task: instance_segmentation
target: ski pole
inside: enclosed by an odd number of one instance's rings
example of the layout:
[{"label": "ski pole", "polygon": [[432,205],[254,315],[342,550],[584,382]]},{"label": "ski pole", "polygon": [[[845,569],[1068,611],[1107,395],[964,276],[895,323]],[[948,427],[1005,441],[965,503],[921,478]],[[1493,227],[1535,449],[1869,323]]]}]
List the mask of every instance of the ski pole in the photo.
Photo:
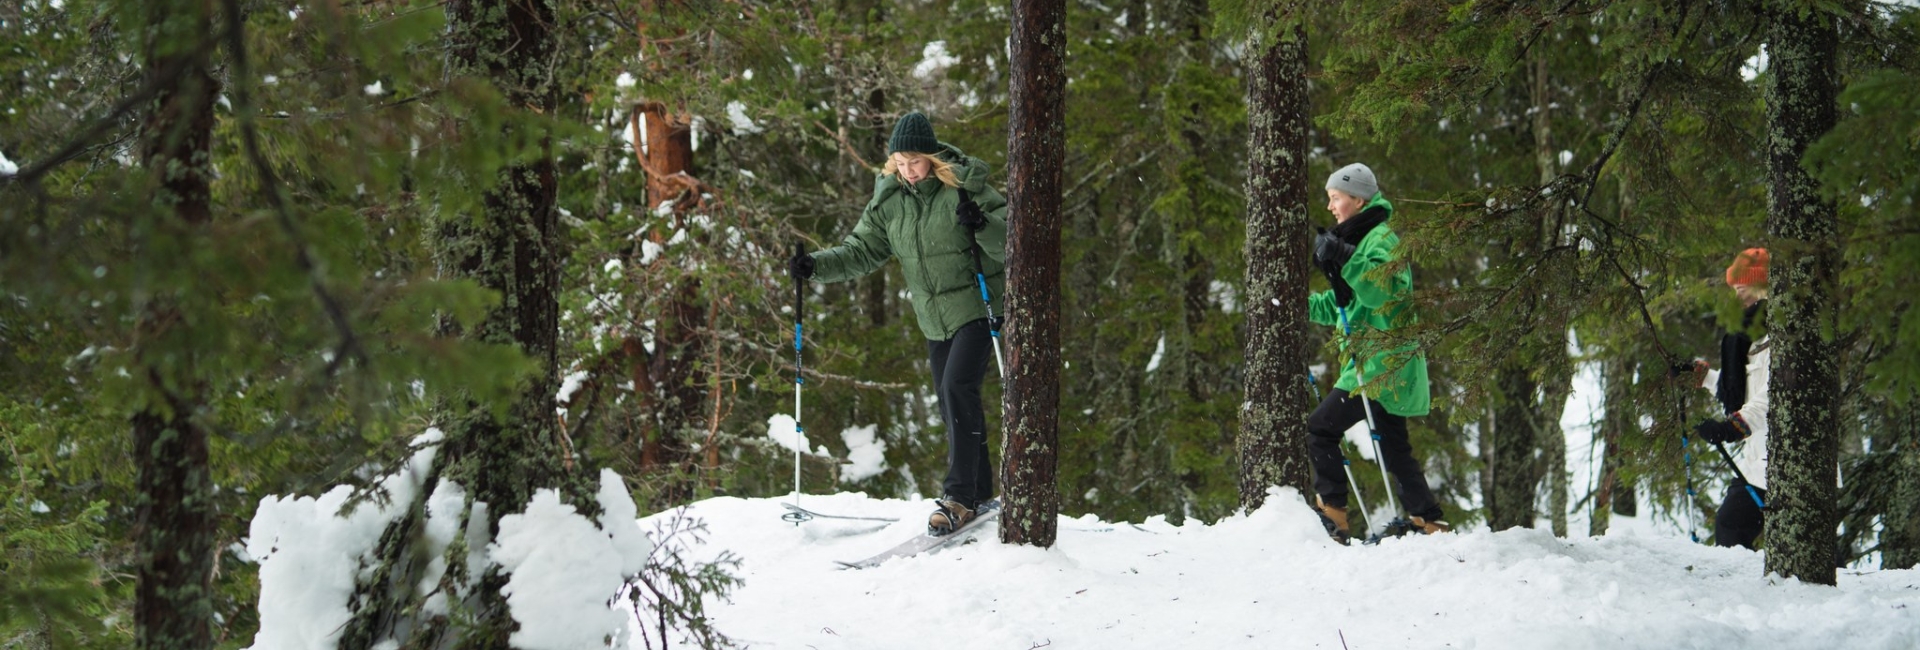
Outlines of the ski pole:
[{"label": "ski pole", "polygon": [[[999,327],[992,309],[990,296],[987,284],[984,278],[984,268],[982,258],[982,249],[978,241],[977,231],[970,233],[972,240],[971,250],[976,272],[976,279],[985,307],[997,364],[1003,381],[1005,380],[1005,366],[1001,351]],[[964,189],[960,189],[962,200],[968,199],[968,192]]]},{"label": "ski pole", "polygon": [[1764,509],[1766,505],[1764,500],[1744,475],[1722,443],[1713,440],[1714,445],[1736,477],[1742,484],[1758,507]]},{"label": "ski pole", "polygon": [[[1364,392],[1366,382],[1363,367],[1356,356],[1349,358],[1349,362],[1354,367],[1359,385],[1356,391],[1360,396],[1372,444],[1383,478],[1383,486],[1387,491],[1390,512],[1397,515],[1399,511],[1392,489],[1380,443],[1381,439],[1373,419],[1369,402]],[[1336,303],[1345,336],[1351,339],[1351,328],[1346,309]]]},{"label": "ski pole", "polygon": [[1683,452],[1683,470],[1686,481],[1686,498],[1682,508],[1686,515],[1687,526],[1690,539],[1696,543],[1700,542],[1694,520],[1693,508],[1696,492],[1691,473],[1691,452],[1689,446],[1689,436],[1683,431],[1681,437]]},{"label": "ski pole", "polygon": [[1696,496],[1696,491],[1691,472],[1691,461],[1690,438],[1684,425],[1687,412],[1687,393],[1682,391],[1679,403],[1680,408],[1679,417],[1675,422],[1681,426],[1681,438],[1683,454],[1683,472],[1686,484],[1686,498],[1682,508],[1686,515],[1687,528],[1690,540],[1697,544],[1701,542],[1695,525],[1693,509]]},{"label": "ski pole", "polygon": [[[803,334],[805,281],[795,276],[795,339],[794,343],[795,355],[795,373],[794,412],[795,430],[794,453],[794,506],[798,509],[801,490],[801,466],[800,449],[803,445],[804,435],[804,428],[802,424],[802,395],[804,383]],[[803,252],[802,244],[795,242],[794,249],[796,257]],[[807,519],[802,518],[795,521],[796,524]]]}]

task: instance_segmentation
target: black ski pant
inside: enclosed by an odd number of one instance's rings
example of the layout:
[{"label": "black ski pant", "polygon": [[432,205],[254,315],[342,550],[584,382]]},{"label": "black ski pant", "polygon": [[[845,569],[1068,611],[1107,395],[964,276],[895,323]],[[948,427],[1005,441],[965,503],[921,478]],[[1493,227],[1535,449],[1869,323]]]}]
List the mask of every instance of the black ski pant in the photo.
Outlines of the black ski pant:
[{"label": "black ski pant", "polygon": [[928,342],[935,391],[948,436],[948,471],[943,483],[944,495],[970,508],[990,499],[994,494],[994,483],[985,430],[986,426],[981,395],[983,382],[992,354],[991,334],[986,319],[979,319],[962,326],[949,340]]},{"label": "black ski pant", "polygon": [[[1326,396],[1308,420],[1308,453],[1314,476],[1314,489],[1328,505],[1347,508],[1349,491],[1344,466],[1345,461],[1340,446],[1345,431],[1366,418],[1367,408],[1363,408],[1361,398],[1351,397],[1347,391],[1336,388]],[[1408,514],[1432,521],[1441,519],[1443,513],[1426,480],[1419,462],[1414,458],[1407,428],[1407,418],[1386,412],[1376,401],[1364,400],[1371,411],[1386,469],[1399,481],[1402,504]]]},{"label": "black ski pant", "polygon": [[[1715,516],[1715,542],[1722,547],[1742,546],[1751,550],[1755,548],[1754,543],[1762,532],[1764,520],[1764,512],[1748,491],[1748,485],[1745,481],[1735,478]],[[1754,488],[1763,502],[1766,498],[1767,490]]]}]

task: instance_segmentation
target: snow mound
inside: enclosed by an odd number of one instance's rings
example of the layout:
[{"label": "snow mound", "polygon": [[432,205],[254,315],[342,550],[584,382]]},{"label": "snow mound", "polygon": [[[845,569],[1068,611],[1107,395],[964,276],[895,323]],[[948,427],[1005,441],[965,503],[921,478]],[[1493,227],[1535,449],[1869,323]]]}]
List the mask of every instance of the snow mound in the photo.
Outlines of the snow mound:
[{"label": "snow mound", "polygon": [[826,514],[897,517],[894,523],[819,518],[797,525],[781,521],[781,499],[716,498],[696,503],[687,512],[710,527],[706,541],[681,551],[689,560],[709,560],[728,550],[740,556],[742,585],[729,601],[708,604],[717,628],[749,646],[775,648],[1298,648],[1788,648],[1911,649],[1920,645],[1920,569],[1843,573],[1836,588],[1765,577],[1760,553],[1692,544],[1684,536],[1637,534],[1560,540],[1541,530],[1482,531],[1388,540],[1377,546],[1333,544],[1296,491],[1272,491],[1265,507],[1208,525],[1192,521],[1176,527],[1159,516],[1138,524],[1060,517],[1057,544],[1049,549],[1002,545],[992,524],[969,543],[859,571],[841,570],[833,561],[864,559],[922,532],[930,502],[867,498],[864,494],[802,495],[802,506]]},{"label": "snow mound", "polygon": [[519,628],[509,639],[514,647],[529,650],[565,650],[624,646],[631,614],[608,606],[630,576],[638,574],[653,547],[634,521],[635,508],[621,478],[610,470],[603,470],[599,501],[611,526],[606,530],[560,501],[557,490],[537,490],[525,513],[501,517],[499,539],[489,548],[488,557],[512,575],[503,590]]}]

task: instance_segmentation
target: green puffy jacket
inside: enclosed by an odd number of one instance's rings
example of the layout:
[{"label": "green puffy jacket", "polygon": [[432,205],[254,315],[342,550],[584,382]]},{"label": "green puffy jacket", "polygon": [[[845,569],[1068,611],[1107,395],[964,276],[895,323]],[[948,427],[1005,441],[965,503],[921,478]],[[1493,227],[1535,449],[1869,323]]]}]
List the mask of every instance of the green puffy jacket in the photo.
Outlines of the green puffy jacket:
[{"label": "green puffy jacket", "polygon": [[[1345,353],[1351,338],[1362,336],[1368,328],[1383,333],[1412,324],[1416,321],[1409,299],[1412,292],[1412,273],[1409,265],[1390,270],[1381,268],[1392,263],[1399,239],[1386,223],[1380,223],[1365,236],[1341,271],[1341,276],[1353,289],[1354,301],[1347,309],[1347,317],[1354,330],[1353,335],[1342,335],[1343,368],[1335,387],[1352,393],[1361,383]],[[1430,388],[1425,356],[1415,344],[1409,343],[1373,355],[1363,363],[1366,380],[1364,393],[1381,404],[1387,412],[1402,416],[1422,416],[1428,414],[1431,405]],[[1309,295],[1309,317],[1315,323],[1341,327],[1340,317],[1332,290]],[[1362,209],[1382,206],[1391,214],[1393,207],[1383,196],[1377,196]]]},{"label": "green puffy jacket", "polygon": [[919,326],[928,340],[950,340],[962,325],[987,316],[975,275],[972,247],[976,238],[985,255],[981,257],[995,315],[1003,315],[1004,262],[1006,234],[1006,199],[987,184],[989,165],[943,142],[939,157],[951,164],[960,183],[987,215],[987,226],[973,234],[955,221],[960,192],[932,176],[910,186],[894,175],[877,176],[873,195],[853,230],[840,245],[811,254],[816,262],[815,281],[837,282],[855,279],[881,268],[891,257],[900,259]]}]

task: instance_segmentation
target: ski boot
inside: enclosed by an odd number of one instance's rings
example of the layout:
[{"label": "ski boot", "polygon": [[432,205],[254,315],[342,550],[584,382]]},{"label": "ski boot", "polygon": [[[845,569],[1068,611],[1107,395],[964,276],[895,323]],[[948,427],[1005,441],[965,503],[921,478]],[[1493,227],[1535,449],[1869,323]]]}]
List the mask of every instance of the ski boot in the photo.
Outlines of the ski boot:
[{"label": "ski boot", "polygon": [[1380,533],[1373,535],[1366,541],[1366,545],[1374,545],[1386,538],[1403,536],[1409,533],[1416,532],[1427,535],[1450,532],[1452,526],[1443,520],[1430,520],[1420,517],[1396,518],[1389,522]]},{"label": "ski boot", "polygon": [[930,515],[928,523],[928,534],[932,536],[942,536],[950,534],[973,519],[976,515],[976,511],[951,498],[943,498],[936,501],[937,510]]}]

